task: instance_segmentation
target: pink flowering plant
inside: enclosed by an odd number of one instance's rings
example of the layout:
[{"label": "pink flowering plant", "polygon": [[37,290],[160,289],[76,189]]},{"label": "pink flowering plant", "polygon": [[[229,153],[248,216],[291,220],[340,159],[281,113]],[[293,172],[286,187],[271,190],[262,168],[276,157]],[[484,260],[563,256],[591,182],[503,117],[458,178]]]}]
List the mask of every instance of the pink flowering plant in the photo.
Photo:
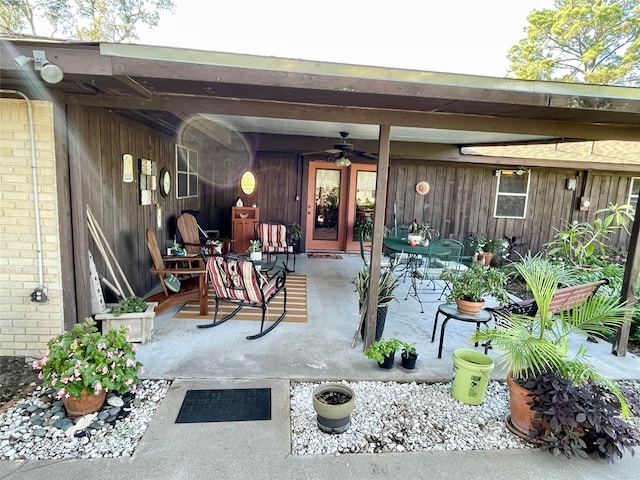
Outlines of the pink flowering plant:
[{"label": "pink flowering plant", "polygon": [[57,398],[67,397],[79,398],[83,392],[97,395],[103,390],[115,392],[122,394],[130,391],[135,393],[139,374],[144,373],[142,364],[136,360],[136,346],[130,343],[127,338],[128,328],[123,326],[119,329],[111,329],[103,335],[99,332],[93,319],[87,318],[84,323],[76,324],[72,329],[53,338],[49,341],[41,359],[34,361],[33,368],[40,371],[39,375],[44,387],[55,389]]}]

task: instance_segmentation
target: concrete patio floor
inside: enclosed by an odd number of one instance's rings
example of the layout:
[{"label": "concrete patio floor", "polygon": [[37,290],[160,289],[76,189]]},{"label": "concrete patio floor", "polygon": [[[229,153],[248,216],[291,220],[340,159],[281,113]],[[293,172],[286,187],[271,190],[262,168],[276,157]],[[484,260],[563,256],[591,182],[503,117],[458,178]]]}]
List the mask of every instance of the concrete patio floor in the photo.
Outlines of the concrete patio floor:
[{"label": "concrete patio floor", "polygon": [[[410,373],[399,367],[384,371],[362,354],[363,344],[359,338],[354,349],[351,344],[358,320],[357,294],[351,281],[361,266],[360,256],[343,254],[343,259],[309,259],[305,256],[298,256],[296,273],[308,275],[308,321],[304,323],[282,323],[262,339],[247,341],[244,336],[258,332],[258,322],[232,320],[212,329],[196,329],[203,320],[174,319],[178,306],[156,317],[153,339],[138,352],[148,378],[168,378],[174,382],[133,456],[129,458],[26,462],[0,462],[1,478],[19,479],[50,478],[195,479],[357,479],[403,477],[419,479],[448,479],[454,476],[478,479],[636,479],[640,469],[640,455],[626,457],[612,465],[600,460],[567,459],[536,450],[512,450],[291,456],[289,389],[290,381],[359,380],[438,382],[450,382],[452,375],[452,352],[458,348],[474,348],[467,338],[475,325],[451,320],[447,326],[442,359],[437,358],[439,331],[433,344],[430,340],[438,301],[425,302],[425,313],[421,315],[419,303],[411,298],[404,301],[410,282],[402,283],[397,291],[398,301],[391,304],[383,337],[395,337],[415,344],[420,357],[417,370]],[[259,422],[176,424],[175,420],[187,389],[271,387],[272,391],[272,420]],[[640,379],[640,358],[630,354],[625,357],[612,356],[610,343],[587,344],[595,367],[613,379]],[[493,380],[505,380],[505,371],[497,366],[492,373]],[[488,354],[495,360],[499,354],[491,349]],[[573,347],[584,340],[575,338]]]}]

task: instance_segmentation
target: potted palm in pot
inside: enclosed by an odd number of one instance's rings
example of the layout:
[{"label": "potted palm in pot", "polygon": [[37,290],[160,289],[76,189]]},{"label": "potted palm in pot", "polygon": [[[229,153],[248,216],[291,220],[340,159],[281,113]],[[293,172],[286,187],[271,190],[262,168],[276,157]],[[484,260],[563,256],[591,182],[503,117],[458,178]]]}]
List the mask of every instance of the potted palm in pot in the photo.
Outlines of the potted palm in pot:
[{"label": "potted palm in pot", "polygon": [[483,307],[485,303],[484,297],[491,295],[502,305],[508,302],[508,297],[506,289],[507,278],[505,274],[498,269],[487,269],[480,265],[474,263],[472,266],[463,270],[444,269],[440,278],[451,283],[451,291],[447,298],[448,303],[455,302],[459,311],[464,314],[473,315],[477,314]]},{"label": "potted palm in pot", "polygon": [[[395,270],[399,262],[399,258],[392,263],[390,267],[381,271],[378,286],[377,317],[375,340],[379,340],[382,337],[389,304],[396,299],[394,292],[399,285],[399,280],[395,274]],[[359,303],[361,307],[366,304],[369,295],[370,271],[368,265],[363,264],[361,271],[358,273],[354,281],[359,298]],[[361,332],[364,337],[364,324]]]},{"label": "potted palm in pot", "polygon": [[[623,416],[630,413],[622,390],[612,382],[598,373],[587,361],[587,350],[583,344],[575,353],[569,352],[568,341],[570,336],[576,334],[583,336],[605,336],[612,333],[626,321],[627,307],[621,304],[618,298],[605,296],[595,296],[568,312],[553,313],[550,309],[550,304],[559,283],[567,278],[567,270],[538,255],[534,257],[528,256],[514,267],[525,280],[538,307],[538,314],[533,316],[505,311],[492,328],[485,327],[473,334],[471,338],[472,342],[490,342],[491,346],[503,354],[497,361],[508,369],[507,379],[510,395],[510,414],[507,418],[507,426],[515,433],[524,438],[537,429],[538,418],[531,406],[536,398],[545,398],[546,389],[539,386],[544,384],[557,387],[561,379],[567,380],[571,385],[582,388],[590,388],[594,385],[599,385],[607,390],[610,398],[615,398]],[[578,426],[572,419],[583,417],[577,403],[573,416],[565,417],[561,420],[576,440],[576,451],[586,446],[583,438],[588,430]],[[604,434],[600,431],[595,436],[594,444],[598,443],[597,437]],[[542,440],[550,438],[542,434],[536,438]],[[554,376],[559,381],[549,381],[549,375]],[[593,412],[597,416],[601,412]]]}]

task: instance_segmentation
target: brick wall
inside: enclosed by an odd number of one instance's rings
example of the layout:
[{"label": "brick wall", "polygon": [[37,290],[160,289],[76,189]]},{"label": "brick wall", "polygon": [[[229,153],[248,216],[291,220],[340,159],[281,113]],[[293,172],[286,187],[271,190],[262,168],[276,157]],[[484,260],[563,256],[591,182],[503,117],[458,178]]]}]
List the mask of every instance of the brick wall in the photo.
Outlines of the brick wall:
[{"label": "brick wall", "polygon": [[48,290],[49,301],[45,303],[35,303],[31,301],[31,294],[39,285],[39,277],[30,138],[27,104],[25,100],[0,98],[0,355],[37,356],[51,336],[60,333],[63,328],[63,315],[55,168],[55,157],[53,123],[53,104],[45,101],[32,101],[36,157],[36,167],[40,215],[44,285]]}]

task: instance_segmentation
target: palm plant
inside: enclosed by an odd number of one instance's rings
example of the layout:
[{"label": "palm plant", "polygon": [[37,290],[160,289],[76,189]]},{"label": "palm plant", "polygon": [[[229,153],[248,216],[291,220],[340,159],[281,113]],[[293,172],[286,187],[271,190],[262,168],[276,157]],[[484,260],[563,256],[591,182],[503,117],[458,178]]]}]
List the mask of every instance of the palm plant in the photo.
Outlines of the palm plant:
[{"label": "palm plant", "polygon": [[517,271],[527,282],[538,308],[538,314],[534,316],[511,313],[507,313],[504,321],[498,322],[494,327],[482,329],[472,335],[471,342],[490,342],[492,346],[504,353],[498,361],[510,370],[513,378],[522,380],[548,372],[552,372],[577,384],[590,380],[607,386],[622,401],[624,414],[626,407],[619,389],[587,363],[587,348],[582,344],[574,355],[570,353],[568,343],[570,336],[577,334],[589,336],[603,336],[611,334],[627,320],[625,316],[629,308],[621,303],[617,297],[597,295],[570,311],[552,312],[549,307],[559,283],[566,282],[570,277],[572,271],[557,266],[547,259],[539,255],[532,257],[528,255],[516,267]]}]

